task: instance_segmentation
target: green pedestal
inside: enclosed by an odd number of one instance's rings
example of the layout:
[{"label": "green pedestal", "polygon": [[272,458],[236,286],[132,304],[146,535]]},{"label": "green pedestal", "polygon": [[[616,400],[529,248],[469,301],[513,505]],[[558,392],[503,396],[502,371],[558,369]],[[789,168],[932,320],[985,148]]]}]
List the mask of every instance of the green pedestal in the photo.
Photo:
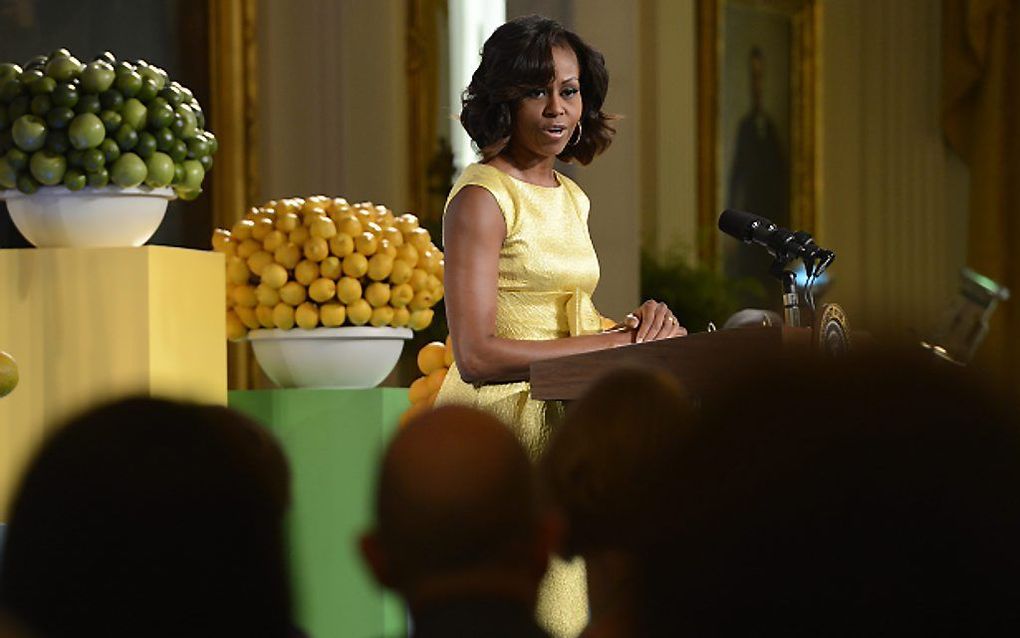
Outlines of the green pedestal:
[{"label": "green pedestal", "polygon": [[362,638],[406,635],[405,613],[399,601],[376,587],[357,552],[357,537],[371,522],[372,497],[379,458],[396,425],[400,414],[408,407],[407,389],[377,388],[362,390],[317,390],[305,389],[238,391],[229,393],[229,405],[266,425],[280,440],[291,467],[293,502],[289,520],[290,551],[296,622],[314,638]]}]

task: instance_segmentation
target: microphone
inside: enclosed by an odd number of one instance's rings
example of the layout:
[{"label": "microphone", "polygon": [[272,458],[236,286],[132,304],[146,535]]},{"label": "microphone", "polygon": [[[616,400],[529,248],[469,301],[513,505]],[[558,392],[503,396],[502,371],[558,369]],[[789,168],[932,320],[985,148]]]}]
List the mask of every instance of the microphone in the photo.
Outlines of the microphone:
[{"label": "microphone", "polygon": [[794,232],[778,226],[766,218],[746,212],[728,209],[723,211],[718,220],[718,226],[721,231],[739,240],[749,244],[757,244],[764,247],[779,261],[786,263],[799,258],[803,260],[809,275],[815,270],[814,265],[818,261],[818,274],[826,269],[835,259],[835,254],[831,251],[820,248],[809,234],[803,231]]}]

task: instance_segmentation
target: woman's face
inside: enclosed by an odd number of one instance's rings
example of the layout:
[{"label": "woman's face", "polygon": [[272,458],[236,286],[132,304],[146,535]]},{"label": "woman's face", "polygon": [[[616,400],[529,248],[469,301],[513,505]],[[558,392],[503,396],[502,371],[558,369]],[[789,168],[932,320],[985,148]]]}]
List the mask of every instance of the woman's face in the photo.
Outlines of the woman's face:
[{"label": "woman's face", "polygon": [[560,154],[575,135],[574,131],[582,112],[582,96],[580,90],[580,71],[576,55],[570,46],[556,46],[551,49],[555,70],[553,79],[549,86],[532,90],[521,99],[516,110],[509,145],[511,150],[518,153],[523,152],[539,157],[554,157]]}]

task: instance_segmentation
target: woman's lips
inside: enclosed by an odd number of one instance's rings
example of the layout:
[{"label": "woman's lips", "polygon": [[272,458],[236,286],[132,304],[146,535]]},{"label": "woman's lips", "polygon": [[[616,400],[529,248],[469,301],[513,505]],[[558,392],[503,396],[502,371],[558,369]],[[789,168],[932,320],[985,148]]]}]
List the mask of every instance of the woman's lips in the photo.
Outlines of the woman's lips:
[{"label": "woman's lips", "polygon": [[565,127],[547,127],[542,129],[545,135],[549,136],[552,140],[560,140],[564,136],[566,129]]}]

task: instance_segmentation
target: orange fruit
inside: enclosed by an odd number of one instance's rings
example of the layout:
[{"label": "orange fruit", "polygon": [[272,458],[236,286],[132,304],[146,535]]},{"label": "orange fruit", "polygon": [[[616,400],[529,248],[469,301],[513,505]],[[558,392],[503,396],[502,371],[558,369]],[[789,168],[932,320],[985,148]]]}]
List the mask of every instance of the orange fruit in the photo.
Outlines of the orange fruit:
[{"label": "orange fruit", "polygon": [[444,367],[445,346],[442,342],[436,341],[427,344],[421,348],[417,356],[418,367],[423,374],[428,375],[440,368]]},{"label": "orange fruit", "polygon": [[431,393],[438,393],[446,377],[448,370],[442,367],[434,370],[426,377],[429,388]]},{"label": "orange fruit", "polygon": [[430,393],[426,377],[421,377],[412,382],[408,392],[408,397],[411,403],[417,403],[427,398]]},{"label": "orange fruit", "polygon": [[444,365],[448,368],[452,366],[455,360],[451,337],[449,335],[446,339],[444,353]]}]

